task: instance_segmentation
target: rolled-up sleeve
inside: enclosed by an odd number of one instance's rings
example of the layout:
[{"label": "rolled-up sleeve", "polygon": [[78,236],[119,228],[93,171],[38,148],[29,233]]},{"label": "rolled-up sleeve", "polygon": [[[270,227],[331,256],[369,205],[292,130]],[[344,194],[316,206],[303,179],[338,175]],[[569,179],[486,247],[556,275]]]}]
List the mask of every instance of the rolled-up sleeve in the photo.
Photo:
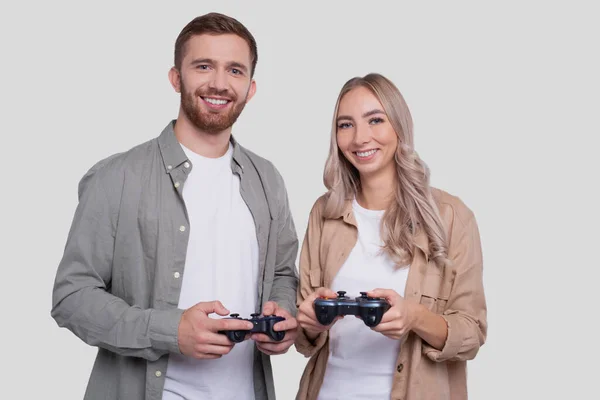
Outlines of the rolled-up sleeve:
[{"label": "rolled-up sleeve", "polygon": [[178,326],[183,310],[176,309],[170,310],[143,309],[138,306],[129,304],[122,299],[109,293],[112,278],[113,252],[115,244],[116,216],[118,211],[119,191],[122,185],[117,174],[107,173],[105,169],[98,167],[90,170],[82,179],[79,186],[79,201],[69,233],[63,256],[58,267],[53,289],[51,315],[60,327],[65,327],[89,345],[101,347],[121,355],[139,357],[154,361],[168,352],[179,352],[177,336]]},{"label": "rolled-up sleeve", "polygon": [[443,348],[438,350],[424,343],[423,352],[430,359],[437,362],[448,361],[461,361],[473,359],[486,340],[487,330],[487,309],[483,284],[483,264],[479,230],[474,216],[471,214],[466,224],[459,220],[455,221],[449,252],[449,257],[456,272],[452,289],[445,310],[442,315],[446,322],[448,327],[447,339]]},{"label": "rolled-up sleeve", "polygon": [[[297,306],[299,307],[304,301],[309,296],[320,286],[321,280],[321,267],[319,254],[322,226],[322,219],[320,210],[321,202],[317,200],[310,213],[308,224],[301,250],[299,267],[300,273],[300,281],[297,293]],[[321,332],[314,340],[310,340],[303,329],[299,326],[298,335],[295,344],[297,351],[306,357],[310,357],[317,353],[323,346],[326,342],[328,337],[328,331]]]}]

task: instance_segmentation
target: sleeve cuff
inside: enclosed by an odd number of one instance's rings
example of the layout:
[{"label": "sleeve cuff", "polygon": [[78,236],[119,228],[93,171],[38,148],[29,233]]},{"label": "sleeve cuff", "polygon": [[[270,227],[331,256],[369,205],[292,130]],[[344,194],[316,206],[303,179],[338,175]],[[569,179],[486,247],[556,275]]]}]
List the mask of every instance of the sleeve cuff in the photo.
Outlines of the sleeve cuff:
[{"label": "sleeve cuff", "polygon": [[296,350],[300,353],[306,357],[311,357],[319,351],[324,345],[328,338],[328,331],[321,332],[315,339],[311,341],[306,335],[304,329],[299,328],[297,337],[295,343]]},{"label": "sleeve cuff", "polygon": [[450,359],[456,356],[461,348],[462,338],[460,335],[460,330],[455,326],[454,321],[451,315],[442,315],[442,316],[446,322],[448,330],[447,334],[447,338],[443,348],[440,351],[425,343],[424,342],[423,351],[428,358],[436,362],[442,362]]},{"label": "sleeve cuff", "polygon": [[177,309],[163,310],[159,310],[155,309],[151,311],[149,325],[149,335],[152,347],[161,350],[165,350],[174,353],[181,354],[178,343],[178,330],[180,321],[184,310],[176,308]]}]

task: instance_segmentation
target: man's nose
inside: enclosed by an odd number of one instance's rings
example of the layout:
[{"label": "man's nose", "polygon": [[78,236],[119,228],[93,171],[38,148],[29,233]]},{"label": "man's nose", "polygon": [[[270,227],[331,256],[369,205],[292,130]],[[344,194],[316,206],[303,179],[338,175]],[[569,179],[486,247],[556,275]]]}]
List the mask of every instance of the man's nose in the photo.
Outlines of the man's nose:
[{"label": "man's nose", "polygon": [[209,86],[210,88],[220,92],[222,91],[226,91],[227,89],[227,79],[226,72],[224,71],[219,70],[215,70],[211,77],[211,79],[209,82]]}]

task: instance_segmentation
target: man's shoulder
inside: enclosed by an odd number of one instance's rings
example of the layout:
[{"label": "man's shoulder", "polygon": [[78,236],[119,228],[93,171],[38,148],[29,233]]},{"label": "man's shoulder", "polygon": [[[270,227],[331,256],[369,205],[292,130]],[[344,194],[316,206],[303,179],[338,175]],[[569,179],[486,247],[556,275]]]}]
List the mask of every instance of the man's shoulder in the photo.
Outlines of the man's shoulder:
[{"label": "man's shoulder", "polygon": [[91,181],[96,181],[106,187],[117,186],[122,184],[125,174],[130,171],[140,171],[153,160],[156,159],[156,152],[159,152],[158,147],[157,138],[154,138],[134,146],[127,150],[112,154],[94,163],[85,173],[81,179],[79,186],[80,193]]}]

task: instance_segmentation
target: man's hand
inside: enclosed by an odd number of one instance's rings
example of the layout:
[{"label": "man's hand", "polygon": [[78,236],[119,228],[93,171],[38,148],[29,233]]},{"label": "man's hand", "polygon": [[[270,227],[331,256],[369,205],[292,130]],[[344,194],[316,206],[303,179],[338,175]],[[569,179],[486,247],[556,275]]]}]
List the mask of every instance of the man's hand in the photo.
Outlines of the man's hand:
[{"label": "man's hand", "polygon": [[285,318],[285,321],[280,321],[273,326],[273,331],[285,331],[285,335],[283,340],[279,342],[272,340],[268,335],[260,333],[253,333],[250,338],[254,340],[259,350],[268,355],[276,355],[286,353],[291,346],[295,341],[297,334],[297,322],[295,318],[291,316],[288,311],[278,306],[276,302],[270,301],[264,304],[262,315],[269,316],[273,315]]},{"label": "man's hand", "polygon": [[180,350],[184,355],[199,359],[217,359],[230,352],[234,345],[225,335],[217,332],[224,330],[250,330],[253,326],[251,322],[232,319],[214,319],[207,316],[213,312],[224,317],[230,314],[220,301],[214,301],[212,302],[202,302],[195,305],[184,311],[178,329],[178,342]]}]

